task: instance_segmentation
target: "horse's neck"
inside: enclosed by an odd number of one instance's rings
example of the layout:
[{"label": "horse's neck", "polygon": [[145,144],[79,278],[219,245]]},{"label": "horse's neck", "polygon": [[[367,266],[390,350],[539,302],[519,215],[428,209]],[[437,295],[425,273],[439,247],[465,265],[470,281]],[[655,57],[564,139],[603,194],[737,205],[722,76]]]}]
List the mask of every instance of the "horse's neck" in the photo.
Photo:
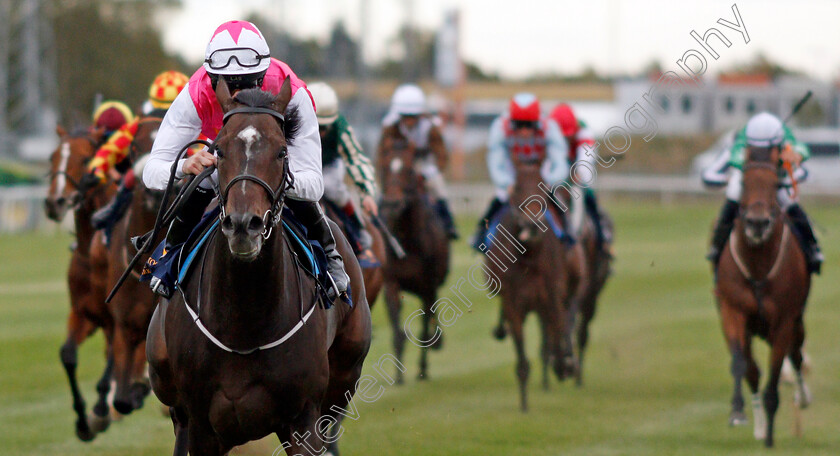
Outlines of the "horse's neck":
[{"label": "horse's neck", "polygon": [[81,247],[80,251],[87,257],[87,246],[89,246],[96,231],[91,224],[91,217],[95,209],[94,198],[87,198],[74,212],[74,224],[77,243],[77,247]]},{"label": "horse's neck", "polygon": [[770,237],[766,242],[756,245],[752,245],[748,244],[743,222],[739,220],[735,230],[736,244],[735,246],[736,254],[740,260],[747,269],[752,279],[762,280],[768,276],[781,252],[781,240],[785,227],[785,223],[780,216],[774,222],[773,231]]},{"label": "horse's neck", "polygon": [[[277,328],[288,328],[299,319],[302,301],[293,259],[282,236],[282,232],[278,227],[262,247],[262,252],[254,261],[246,262],[236,259],[229,250],[227,238],[218,230],[214,235],[203,276],[202,292],[200,317],[206,321],[211,331],[218,332],[222,339],[241,343],[254,342],[265,343],[266,339],[277,334]],[[300,280],[309,282],[305,276]]]}]

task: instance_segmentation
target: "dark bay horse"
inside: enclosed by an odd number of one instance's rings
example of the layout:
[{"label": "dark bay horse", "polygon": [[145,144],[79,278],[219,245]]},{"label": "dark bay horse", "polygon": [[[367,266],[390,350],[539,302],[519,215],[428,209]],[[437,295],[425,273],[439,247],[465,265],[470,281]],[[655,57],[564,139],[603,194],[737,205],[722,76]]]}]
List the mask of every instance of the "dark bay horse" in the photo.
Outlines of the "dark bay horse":
[{"label": "dark bay horse", "polygon": [[[801,399],[799,407],[807,406],[807,391],[802,376],[802,347],[805,335],[803,317],[810,286],[810,278],[805,258],[777,202],[778,176],[777,172],[778,150],[753,148],[748,151],[748,158],[743,171],[743,191],[740,203],[740,214],[719,262],[715,290],[725,338],[732,357],[731,370],[734,380],[734,391],[729,425],[747,424],[747,419],[743,410],[742,379],[746,379],[753,394],[754,432],[756,439],[764,441],[767,447],[773,446],[773,424],[779,401],[778,384],[784,358],[789,355],[796,372]],[[752,355],[751,342],[755,335],[767,340],[771,348],[768,380],[762,397],[758,395],[760,371]]]},{"label": "dark bay horse", "polygon": [[324,440],[338,440],[325,435],[327,427],[337,428],[341,412],[347,410],[370,345],[371,323],[362,274],[349,245],[334,225],[332,229],[351,280],[353,308],[338,300],[327,310],[320,304],[314,281],[298,266],[289,239],[279,224],[286,191],[291,184],[286,147],[293,142],[300,124],[296,109],[286,110],[292,94],[288,77],[277,96],[255,89],[240,91],[232,99],[222,78],[215,93],[227,119],[216,140],[222,228],[214,233],[186,283],[170,301],[162,299],[153,316],[146,343],[153,391],[170,408],[176,432],[175,455],[225,455],[232,447],[275,433],[289,454],[308,454],[304,445],[322,452]]},{"label": "dark bay horse", "polygon": [[[409,323],[404,325],[400,315],[402,305],[401,292],[407,291],[416,295],[422,302],[422,333],[412,342],[421,347],[418,379],[428,378],[427,353],[429,348],[438,349],[442,347],[443,335],[437,324],[432,308],[437,298],[438,289],[444,282],[449,271],[450,251],[449,240],[442,222],[428,202],[422,177],[414,170],[414,150],[406,144],[382,144],[379,162],[384,164],[379,171],[383,184],[383,194],[380,210],[383,221],[405,250],[406,256],[399,259],[389,248],[385,270],[385,298],[393,334],[393,343],[396,357],[401,361]],[[403,383],[403,373],[397,369],[397,383]]]},{"label": "dark bay horse", "polygon": [[106,361],[106,368],[96,387],[99,397],[91,416],[86,416],[86,405],[78,384],[76,373],[78,347],[99,328],[103,328],[108,347],[106,357],[110,361],[110,344],[113,322],[109,311],[103,300],[95,298],[91,281],[91,266],[90,247],[95,233],[90,221],[92,213],[108,201],[115,191],[113,183],[102,185],[84,195],[79,192],[79,183],[87,170],[87,164],[93,157],[103,134],[103,129],[69,134],[60,125],[56,130],[60,138],[60,144],[50,157],[51,166],[49,191],[45,202],[46,216],[59,223],[69,210],[73,209],[75,233],[76,240],[67,274],[70,302],[70,311],[67,321],[67,337],[60,350],[60,357],[69,381],[73,398],[73,407],[76,413],[76,435],[83,441],[91,441],[97,432],[104,430],[108,423],[109,410],[107,399],[109,388],[111,363]]},{"label": "dark bay horse", "polygon": [[[118,413],[125,415],[142,406],[144,398],[151,390],[145,375],[145,341],[149,323],[157,301],[147,284],[138,282],[141,268],[146,259],[142,257],[132,273],[133,280],[127,280],[108,305],[114,322],[113,344],[113,377],[116,387],[113,404]],[[130,159],[134,165],[134,172],[137,182],[129,208],[124,216],[114,225],[109,246],[105,245],[102,234],[98,234],[92,249],[95,288],[99,297],[104,301],[108,293],[127,267],[135,251],[130,241],[131,237],[140,235],[153,229],[158,209],[161,202],[162,192],[147,189],[141,180],[142,166],[150,151],[161,122],[161,118],[144,118],[139,122],[137,131],[131,145]]]},{"label": "dark bay horse", "polygon": [[[531,198],[535,195],[542,195],[538,185],[541,180],[539,163],[514,161],[516,180],[509,202],[510,210],[501,218],[500,225],[517,240],[519,247],[501,246],[499,242],[491,244],[486,264],[488,268],[501,282],[502,316],[513,337],[517,359],[516,369],[520,390],[520,403],[522,411],[527,411],[527,383],[531,367],[525,349],[523,326],[526,316],[534,311],[539,319],[542,332],[541,358],[543,363],[543,387],[548,388],[547,368],[551,367],[558,379],[563,380],[574,373],[573,344],[570,328],[573,315],[570,302],[580,282],[580,270],[573,267],[580,262],[579,253],[575,254],[552,230],[542,231],[530,216],[525,215],[524,208],[531,214],[543,214],[539,220],[546,226],[545,216],[552,203]],[[504,259],[512,256],[516,259],[498,263],[491,258]]]},{"label": "dark bay horse", "polygon": [[[371,248],[375,259],[379,261],[379,266],[362,269],[366,290],[366,297],[370,307],[372,308],[384,284],[384,274],[383,270],[386,259],[386,250],[383,235],[380,230],[376,228],[369,217],[363,215],[364,225],[373,240]],[[328,217],[335,222],[346,236],[346,228],[341,218],[336,211],[338,210],[334,205],[327,203],[322,199],[322,205]]]}]

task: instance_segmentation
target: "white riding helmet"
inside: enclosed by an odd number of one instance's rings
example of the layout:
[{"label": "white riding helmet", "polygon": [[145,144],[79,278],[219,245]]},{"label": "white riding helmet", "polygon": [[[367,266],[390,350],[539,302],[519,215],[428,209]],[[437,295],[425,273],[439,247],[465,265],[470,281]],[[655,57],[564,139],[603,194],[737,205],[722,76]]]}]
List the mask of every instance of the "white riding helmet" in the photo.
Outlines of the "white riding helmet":
[{"label": "white riding helmet", "polygon": [[339,107],[339,100],[335,91],[329,85],[324,82],[316,82],[308,85],[308,88],[314,100],[316,108],[316,114],[319,125],[324,126],[330,125],[338,119]]},{"label": "white riding helmet", "polygon": [[267,70],[270,65],[270,54],[268,45],[262,34],[255,25],[249,22],[236,20],[223,23],[215,31],[206,48],[204,67],[208,73],[223,75],[235,75],[259,73]]},{"label": "white riding helmet", "polygon": [[405,84],[398,87],[394,93],[391,102],[391,110],[398,115],[420,115],[426,113],[426,102],[424,94],[421,88],[413,84]]},{"label": "white riding helmet", "polygon": [[778,145],[782,143],[784,138],[784,130],[783,125],[780,119],[774,115],[767,112],[762,112],[752,117],[748,122],[745,129],[745,133],[747,144],[751,146],[762,147],[768,147]]}]

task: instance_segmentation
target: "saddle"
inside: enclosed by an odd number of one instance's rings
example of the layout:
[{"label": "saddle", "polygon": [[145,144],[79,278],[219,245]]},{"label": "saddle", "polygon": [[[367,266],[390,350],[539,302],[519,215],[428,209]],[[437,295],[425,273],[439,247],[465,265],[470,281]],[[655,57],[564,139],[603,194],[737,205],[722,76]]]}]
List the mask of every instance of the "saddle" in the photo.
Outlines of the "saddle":
[{"label": "saddle", "polygon": [[[197,258],[203,257],[210,238],[218,234],[220,208],[216,206],[205,214],[184,243],[166,249],[165,240],[161,242],[146,262],[141,274],[140,281],[155,281],[157,287],[163,287],[165,297],[170,298],[176,289],[183,288],[183,284],[190,279]],[[315,279],[317,291],[325,308],[329,308],[332,304],[327,294],[329,279],[327,275],[327,259],[323,247],[316,241],[308,239],[306,229],[295,217],[290,209],[284,207],[282,221],[283,228],[297,265],[306,274]],[[353,302],[347,302],[351,307]]]}]

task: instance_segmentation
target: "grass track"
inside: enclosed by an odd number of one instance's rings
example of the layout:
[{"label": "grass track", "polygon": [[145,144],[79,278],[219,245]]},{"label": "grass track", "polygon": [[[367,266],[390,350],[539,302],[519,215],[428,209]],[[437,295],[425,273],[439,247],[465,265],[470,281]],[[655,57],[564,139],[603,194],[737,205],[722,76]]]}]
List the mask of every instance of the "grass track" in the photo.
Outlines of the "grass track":
[{"label": "grass track", "polygon": [[[485,455],[490,451],[509,454],[550,455],[737,455],[766,454],[760,444],[752,440],[751,428],[727,428],[730,392],[729,362],[711,293],[711,276],[703,257],[710,224],[717,211],[717,204],[688,201],[668,205],[617,198],[605,203],[617,221],[616,271],[603,296],[594,324],[583,390],[553,380],[550,392],[541,391],[536,322],[531,320],[526,331],[532,365],[529,414],[519,413],[512,342],[496,342],[489,336],[500,305],[465,286],[474,307],[445,332],[445,350],[431,353],[431,382],[417,382],[417,349],[407,346],[407,383],[402,387],[386,385],[385,394],[375,403],[356,402],[361,419],[344,423],[343,454],[456,455]],[[170,422],[161,417],[154,400],[88,445],[75,440],[69,390],[57,356],[64,334],[67,300],[63,284],[70,238],[66,235],[32,234],[0,237],[0,427],[0,455],[170,455],[173,441]],[[811,216],[830,231],[821,233],[828,264],[814,284],[806,318],[808,350],[814,364],[809,383],[816,401],[803,415],[806,435],[800,440],[792,436],[792,389],[783,386],[775,455],[840,455],[840,314],[837,259],[840,255],[840,238],[833,228],[840,225],[840,212],[826,204],[810,207]],[[89,405],[94,399],[94,383],[104,364],[102,338],[98,334],[80,350],[79,374]],[[390,351],[390,333],[381,301],[374,310],[374,342],[369,362]],[[469,252],[463,242],[458,244],[449,283],[453,283],[482,258]],[[270,438],[239,453],[270,456],[277,442]],[[767,351],[763,342],[755,344],[761,367],[766,365]],[[462,220],[462,234],[471,231],[470,220]],[[410,300],[405,309],[416,309],[416,301]]]}]

